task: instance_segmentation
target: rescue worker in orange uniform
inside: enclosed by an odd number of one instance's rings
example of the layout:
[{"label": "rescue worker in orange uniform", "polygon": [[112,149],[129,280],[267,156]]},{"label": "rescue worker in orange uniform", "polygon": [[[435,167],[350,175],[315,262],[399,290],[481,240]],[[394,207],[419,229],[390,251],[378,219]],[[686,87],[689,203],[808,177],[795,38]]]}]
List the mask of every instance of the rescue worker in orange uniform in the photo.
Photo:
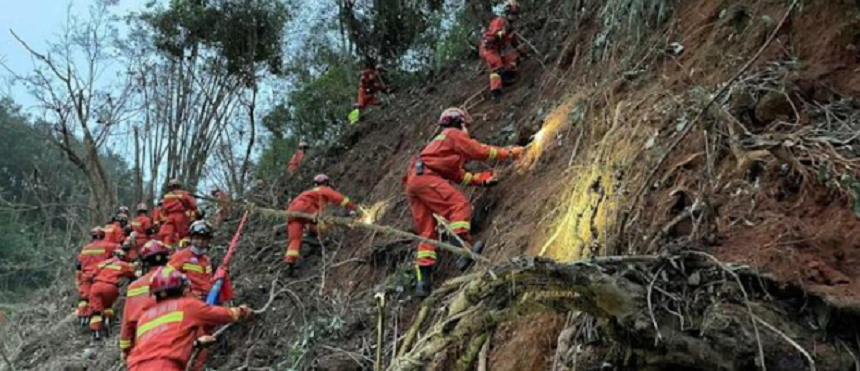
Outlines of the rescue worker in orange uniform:
[{"label": "rescue worker in orange uniform", "polygon": [[252,319],[254,313],[245,305],[232,308],[212,306],[206,304],[198,298],[184,295],[187,285],[187,279],[185,275],[169,266],[159,268],[154,272],[149,286],[151,294],[155,297],[155,302],[145,309],[133,329],[135,333],[134,345],[127,359],[128,371],[184,371],[192,353],[196,341],[208,343],[215,340],[206,335],[207,329],[217,326],[239,321]]},{"label": "rescue worker in orange uniform", "polygon": [[508,0],[505,5],[503,15],[493,19],[483,37],[479,51],[481,57],[487,65],[490,71],[490,91],[494,98],[499,99],[503,92],[503,86],[512,84],[515,80],[518,62],[521,56],[526,54],[524,49],[520,44],[520,40],[513,28],[513,24],[519,13],[519,4],[514,0]]},{"label": "rescue worker in orange uniform", "polygon": [[[319,174],[313,178],[314,188],[302,193],[291,202],[287,210],[297,212],[314,215],[322,213],[328,204],[337,204],[350,210],[350,217],[358,216],[357,207],[351,200],[335,190],[329,177],[324,174]],[[292,217],[288,219],[287,228],[289,242],[284,260],[288,265],[287,274],[293,275],[297,264],[300,259],[300,253],[305,227],[310,225],[311,233],[319,233],[316,227],[316,221]]]},{"label": "rescue worker in orange uniform", "polygon": [[107,334],[110,324],[114,316],[112,307],[119,295],[119,287],[123,280],[135,278],[135,268],[129,261],[128,254],[134,241],[130,238],[123,244],[121,249],[113,252],[115,256],[97,265],[90,295],[90,302],[92,313],[89,324],[95,339],[100,339],[103,331]]},{"label": "rescue worker in orange uniform", "polygon": [[160,267],[166,265],[170,257],[171,250],[161,242],[156,240],[150,240],[139,250],[139,255],[141,259],[143,275],[132,283],[127,287],[126,298],[123,311],[122,321],[120,335],[119,346],[125,360],[131,351],[134,345],[134,335],[138,320],[142,314],[143,310],[155,302],[154,298],[150,295],[149,286],[154,272]]},{"label": "rescue worker in orange uniform", "polygon": [[[433,214],[437,214],[450,222],[450,227],[466,244],[471,244],[470,225],[472,209],[468,198],[449,182],[467,186],[493,187],[499,181],[493,172],[470,173],[463,168],[467,161],[493,161],[516,160],[525,152],[523,147],[500,148],[483,144],[469,137],[468,125],[472,123],[472,117],[466,112],[458,108],[450,108],[443,112],[437,124],[444,130],[412,160],[405,183],[406,190],[416,229],[421,237],[437,239],[437,222]],[[418,247],[416,263],[417,285],[417,294],[421,297],[429,296],[431,289],[431,271],[437,260],[436,247],[422,242]],[[451,244],[459,244],[455,239]]]},{"label": "rescue worker in orange uniform", "polygon": [[149,239],[152,232],[152,220],[148,215],[148,206],[144,203],[137,204],[137,215],[134,220],[130,224],[134,232],[136,232],[136,243],[134,247],[130,252],[130,260],[135,260],[139,249],[143,247]]},{"label": "rescue worker in orange uniform", "polygon": [[289,161],[288,168],[288,173],[292,175],[298,170],[305,156],[305,152],[309,146],[305,141],[299,142],[299,148]]},{"label": "rescue worker in orange uniform", "polygon": [[164,243],[171,245],[177,244],[188,237],[188,229],[191,222],[197,218],[198,214],[197,202],[193,196],[188,192],[182,189],[181,183],[177,179],[173,179],[168,182],[168,192],[164,195],[161,209],[164,221],[161,225],[159,233]]},{"label": "rescue worker in orange uniform", "polygon": [[357,108],[362,111],[371,106],[380,106],[381,103],[377,97],[376,94],[380,92],[389,92],[390,90],[382,80],[381,73],[384,69],[381,65],[376,65],[375,67],[369,62],[361,73],[359,81]]},{"label": "rescue worker in orange uniform", "polygon": [[216,188],[210,193],[215,200],[218,206],[216,214],[216,218],[217,224],[223,223],[224,221],[228,220],[232,212],[232,202],[229,195],[226,192]]},{"label": "rescue worker in orange uniform", "polygon": [[90,230],[91,242],[83,247],[76,261],[76,278],[78,289],[79,299],[76,311],[82,326],[88,324],[91,313],[90,306],[90,299],[91,289],[98,265],[111,257],[114,251],[120,247],[117,244],[104,240],[104,231],[99,226]]},{"label": "rescue worker in orange uniform", "polygon": [[120,244],[124,242],[126,237],[126,228],[128,225],[128,214],[118,213],[112,219],[112,221],[103,228],[105,235],[104,239],[108,241],[113,243]]},{"label": "rescue worker in orange uniform", "polygon": [[[209,256],[210,241],[212,237],[213,230],[209,223],[203,220],[199,220],[192,224],[191,229],[191,239],[188,247],[173,254],[168,264],[174,268],[187,276],[192,294],[199,298],[204,299],[211,290],[213,286],[213,270]],[[225,302],[231,300],[232,290],[230,280],[226,278],[219,302]]]}]

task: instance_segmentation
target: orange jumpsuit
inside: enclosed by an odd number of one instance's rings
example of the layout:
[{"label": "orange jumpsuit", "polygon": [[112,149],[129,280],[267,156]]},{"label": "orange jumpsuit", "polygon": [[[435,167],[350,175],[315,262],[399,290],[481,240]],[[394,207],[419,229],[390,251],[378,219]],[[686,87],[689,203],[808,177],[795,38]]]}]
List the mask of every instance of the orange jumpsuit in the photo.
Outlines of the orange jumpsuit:
[{"label": "orange jumpsuit", "polygon": [[164,195],[162,205],[162,216],[165,219],[161,226],[159,233],[162,240],[165,244],[173,245],[188,237],[189,225],[196,215],[198,210],[196,200],[187,191],[181,190],[174,190]]},{"label": "orange jumpsuit", "polygon": [[103,228],[105,235],[104,240],[118,244],[122,244],[126,237],[125,233],[122,227],[119,222],[110,223]]},{"label": "orange jumpsuit", "polygon": [[129,258],[132,260],[136,259],[138,250],[143,247],[145,243],[149,240],[149,235],[152,224],[152,220],[144,214],[140,214],[130,224],[134,232],[137,232],[136,244],[129,252]]},{"label": "orange jumpsuit", "polygon": [[502,73],[515,73],[519,56],[519,52],[515,49],[519,44],[519,39],[513,31],[505,17],[496,17],[491,22],[486,33],[484,34],[479,52],[481,57],[488,66],[490,73],[490,90],[501,90],[503,85]]},{"label": "orange jumpsuit", "polygon": [[298,150],[292,157],[288,165],[288,173],[293,174],[297,171],[303,159],[305,154],[303,150]]},{"label": "orange jumpsuit", "polygon": [[[308,191],[301,193],[296,199],[292,201],[287,210],[309,214],[316,214],[323,211],[328,204],[338,204],[351,210],[356,210],[357,206],[347,197],[327,186],[320,186]],[[289,245],[284,260],[289,263],[293,263],[298,261],[300,257],[300,250],[305,227],[310,221],[298,218],[288,218],[287,230],[289,237]]]},{"label": "orange jumpsuit", "polygon": [[142,314],[133,329],[135,333],[135,344],[128,358],[128,371],[183,371],[193,351],[194,340],[206,333],[206,329],[237,321],[242,317],[239,308],[230,308],[206,305],[203,301],[192,297],[179,297],[162,300],[148,307]]},{"label": "orange jumpsuit", "polygon": [[149,294],[149,284],[155,269],[154,269],[128,285],[123,312],[119,344],[120,349],[128,356],[134,345],[134,332],[137,327],[137,323],[144,310],[155,303],[155,299]]},{"label": "orange jumpsuit", "polygon": [[386,86],[382,82],[376,69],[366,69],[361,72],[358,91],[358,100],[357,104],[359,109],[363,110],[370,106],[379,106],[381,103],[375,93],[386,90]]},{"label": "orange jumpsuit", "polygon": [[103,323],[102,315],[108,319],[113,317],[112,307],[119,294],[119,285],[124,278],[134,278],[135,274],[133,265],[118,258],[114,257],[99,264],[96,273],[90,294],[90,304],[93,315],[90,320],[90,330],[101,330]]},{"label": "orange jumpsuit", "polygon": [[[91,289],[99,264],[109,259],[115,250],[119,249],[119,245],[103,240],[98,240],[92,242],[84,247],[78,256],[77,261],[79,269],[76,274],[79,296],[80,300],[87,302],[90,300]],[[91,312],[88,302],[78,308],[78,312],[79,316],[89,316]]]},{"label": "orange jumpsuit", "polygon": [[221,223],[228,219],[232,213],[232,204],[231,200],[229,196],[226,192],[220,190],[215,192],[213,196],[214,196],[216,200],[218,205],[217,216],[218,223]]},{"label": "orange jumpsuit", "polygon": [[[510,151],[506,149],[482,144],[471,138],[462,130],[447,128],[423,149],[418,158],[412,161],[406,180],[406,190],[416,229],[421,237],[437,239],[436,221],[433,214],[437,214],[448,220],[452,229],[466,242],[471,242],[470,225],[472,209],[467,197],[448,182],[464,185],[480,185],[493,177],[492,171],[475,174],[465,171],[464,164],[468,161],[484,161],[505,160],[511,157]],[[431,266],[436,263],[437,257],[434,245],[422,243],[418,245],[416,264],[420,266]],[[423,174],[418,174],[416,163],[419,159],[424,165]]]},{"label": "orange jumpsuit", "polygon": [[172,255],[168,265],[182,272],[187,276],[192,293],[199,298],[205,298],[213,286],[213,272],[211,264],[207,255],[195,255],[191,248],[187,248],[177,252]]}]

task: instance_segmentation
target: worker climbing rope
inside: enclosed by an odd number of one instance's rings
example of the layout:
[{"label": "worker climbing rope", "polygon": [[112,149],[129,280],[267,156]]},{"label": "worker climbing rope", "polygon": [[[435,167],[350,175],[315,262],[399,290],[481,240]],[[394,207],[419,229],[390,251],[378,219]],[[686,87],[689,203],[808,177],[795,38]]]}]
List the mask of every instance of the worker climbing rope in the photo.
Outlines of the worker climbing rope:
[{"label": "worker climbing rope", "polygon": [[500,99],[503,93],[503,87],[515,83],[518,64],[521,57],[527,55],[527,48],[525,44],[520,44],[520,39],[514,29],[514,23],[518,17],[520,9],[517,0],[508,0],[504,6],[502,14],[492,20],[483,37],[479,50],[480,55],[487,65],[490,72],[490,91],[494,99]]},{"label": "worker climbing rope", "polygon": [[[323,212],[328,204],[336,204],[348,209],[351,217],[358,216],[358,206],[347,197],[336,191],[333,184],[328,176],[324,174],[319,174],[313,178],[314,188],[302,193],[291,202],[287,210],[314,215],[318,215]],[[300,258],[300,250],[306,228],[310,235],[320,238],[323,229],[317,220],[294,217],[289,217],[287,225],[289,241],[284,260],[287,264],[287,273],[290,277],[295,274],[295,270]]]},{"label": "worker climbing rope", "polygon": [[168,192],[164,195],[161,210],[164,221],[161,225],[159,233],[163,242],[170,245],[180,244],[180,242],[188,238],[188,232],[190,223],[197,218],[199,214],[196,200],[190,193],[183,189],[180,181],[176,179],[171,179],[168,183]]},{"label": "worker climbing rope", "polygon": [[[156,302],[145,309],[133,329],[135,335],[134,346],[127,357],[128,371],[183,371],[194,349],[195,343],[204,343],[213,341],[210,336],[199,336],[215,326],[252,319],[254,313],[245,305],[231,308],[208,305],[196,297],[185,295],[189,279],[181,272],[168,265],[157,269],[152,276],[149,289]],[[201,370],[203,362],[199,363]]]},{"label": "worker climbing rope", "polygon": [[[463,168],[467,161],[492,161],[517,160],[526,150],[520,146],[505,148],[496,147],[483,144],[469,137],[468,127],[472,122],[471,116],[460,108],[449,108],[443,112],[438,121],[438,125],[443,129],[411,162],[405,181],[405,186],[416,229],[421,237],[436,239],[438,223],[435,214],[450,222],[448,226],[455,235],[451,243],[455,245],[470,244],[472,240],[470,232],[472,208],[468,199],[449,182],[471,186],[492,187],[500,181],[494,172],[470,173]],[[438,259],[435,246],[421,242],[418,246],[416,261],[417,295],[421,297],[429,296],[432,288],[431,277],[432,269]],[[467,249],[472,246],[460,246]]]},{"label": "worker climbing rope", "polygon": [[99,339],[108,335],[111,322],[114,317],[113,306],[119,295],[119,287],[124,279],[130,279],[135,278],[135,267],[130,263],[129,252],[134,243],[134,237],[129,237],[123,244],[120,250],[113,250],[113,257],[97,265],[90,294],[90,302],[92,313],[90,318],[89,327],[93,334],[94,339]]},{"label": "worker climbing rope", "polygon": [[76,260],[76,279],[79,297],[76,310],[81,325],[83,326],[89,323],[89,318],[91,314],[90,305],[90,295],[93,282],[98,265],[111,257],[114,251],[120,247],[117,244],[104,240],[105,233],[101,227],[97,227],[90,230],[91,241],[83,247]]},{"label": "worker climbing rope", "polygon": [[134,346],[134,331],[137,327],[137,323],[145,308],[155,303],[154,299],[150,294],[149,286],[155,271],[159,268],[167,264],[171,252],[169,248],[161,242],[156,240],[151,240],[141,248],[139,254],[141,262],[142,276],[128,285],[123,312],[119,342],[119,347],[125,360]]}]

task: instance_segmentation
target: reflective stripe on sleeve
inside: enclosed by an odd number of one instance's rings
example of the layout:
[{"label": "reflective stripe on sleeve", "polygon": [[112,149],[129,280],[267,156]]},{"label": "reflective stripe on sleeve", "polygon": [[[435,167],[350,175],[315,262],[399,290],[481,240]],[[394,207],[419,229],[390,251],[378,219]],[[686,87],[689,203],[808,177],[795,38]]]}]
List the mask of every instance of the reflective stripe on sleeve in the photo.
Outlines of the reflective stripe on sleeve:
[{"label": "reflective stripe on sleeve", "polygon": [[474,174],[468,172],[466,173],[465,173],[463,178],[462,185],[469,185],[474,177]]}]

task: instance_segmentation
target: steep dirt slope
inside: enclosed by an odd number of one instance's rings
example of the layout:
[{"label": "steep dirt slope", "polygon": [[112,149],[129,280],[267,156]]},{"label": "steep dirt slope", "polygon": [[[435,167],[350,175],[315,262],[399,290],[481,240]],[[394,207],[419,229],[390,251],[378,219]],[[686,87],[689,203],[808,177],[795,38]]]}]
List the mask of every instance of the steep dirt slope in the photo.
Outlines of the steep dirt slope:
[{"label": "steep dirt slope", "polygon": [[[477,139],[497,145],[528,144],[537,132],[542,145],[533,145],[528,163],[495,165],[506,181],[492,190],[467,189],[475,205],[475,236],[489,244],[484,254],[498,265],[524,254],[568,262],[593,255],[660,254],[696,250],[763,271],[774,283],[760,283],[759,293],[750,293],[757,310],[811,352],[821,369],[850,370],[849,354],[858,354],[851,335],[855,324],[838,320],[857,308],[860,250],[856,247],[855,180],[859,153],[853,148],[860,123],[860,18],[855,1],[805,1],[795,10],[760,57],[703,116],[698,114],[769,38],[791,3],[778,0],[665,2],[667,8],[624,13],[624,1],[553,1],[528,8],[522,31],[546,57],[533,56],[522,67],[520,80],[499,103],[483,98],[487,76],[478,60],[466,60],[419,87],[399,90],[389,106],[373,112],[345,134],[339,145],[312,155],[302,173],[257,191],[252,201],[260,206],[282,208],[288,198],[304,189],[315,172],[328,172],[343,192],[364,203],[390,202],[380,223],[409,231],[412,221],[400,182],[409,160],[435,133],[434,119],[446,107],[466,104],[477,121],[471,132]],[[283,221],[256,215],[233,268],[240,299],[262,307],[273,279],[287,289],[255,323],[233,328],[214,350],[210,364],[221,370],[284,369],[357,370],[371,367],[375,343],[374,291],[389,292],[387,334],[405,334],[420,304],[409,296],[412,243],[358,230],[333,229],[324,248],[309,249],[298,280],[280,276],[284,238],[272,232]],[[490,370],[688,369],[668,351],[658,361],[653,352],[660,347],[653,331],[630,332],[627,342],[619,342],[611,322],[580,313],[545,311],[499,323],[491,332],[487,357]],[[91,344],[68,325],[56,325],[65,313],[54,298],[47,305],[16,319],[15,332],[23,333],[24,347],[12,357],[19,370],[82,368],[105,371],[119,364],[113,344]],[[663,330],[703,336],[716,326],[726,326],[710,335],[706,344],[758,339],[758,328],[743,321],[745,313],[738,287],[703,291],[673,287],[688,294],[721,297],[712,305],[655,305],[654,320]],[[772,333],[762,338],[767,369],[802,370],[807,362],[794,348]],[[439,353],[427,369],[446,370],[470,348],[468,339]],[[724,370],[754,368],[755,348],[739,349],[738,344],[721,344],[725,359],[748,359]],[[645,267],[646,276],[683,281],[694,275],[657,265]],[[437,276],[439,281],[460,275],[446,255]],[[727,278],[703,269],[707,285],[725,286]],[[731,320],[712,322],[702,312],[721,311]],[[653,299],[672,302],[677,295],[667,291]],[[444,320],[444,301],[430,317]],[[83,349],[93,349],[97,355],[85,360]],[[63,304],[71,303],[71,291],[65,288]],[[233,221],[222,232],[226,241]]]}]

